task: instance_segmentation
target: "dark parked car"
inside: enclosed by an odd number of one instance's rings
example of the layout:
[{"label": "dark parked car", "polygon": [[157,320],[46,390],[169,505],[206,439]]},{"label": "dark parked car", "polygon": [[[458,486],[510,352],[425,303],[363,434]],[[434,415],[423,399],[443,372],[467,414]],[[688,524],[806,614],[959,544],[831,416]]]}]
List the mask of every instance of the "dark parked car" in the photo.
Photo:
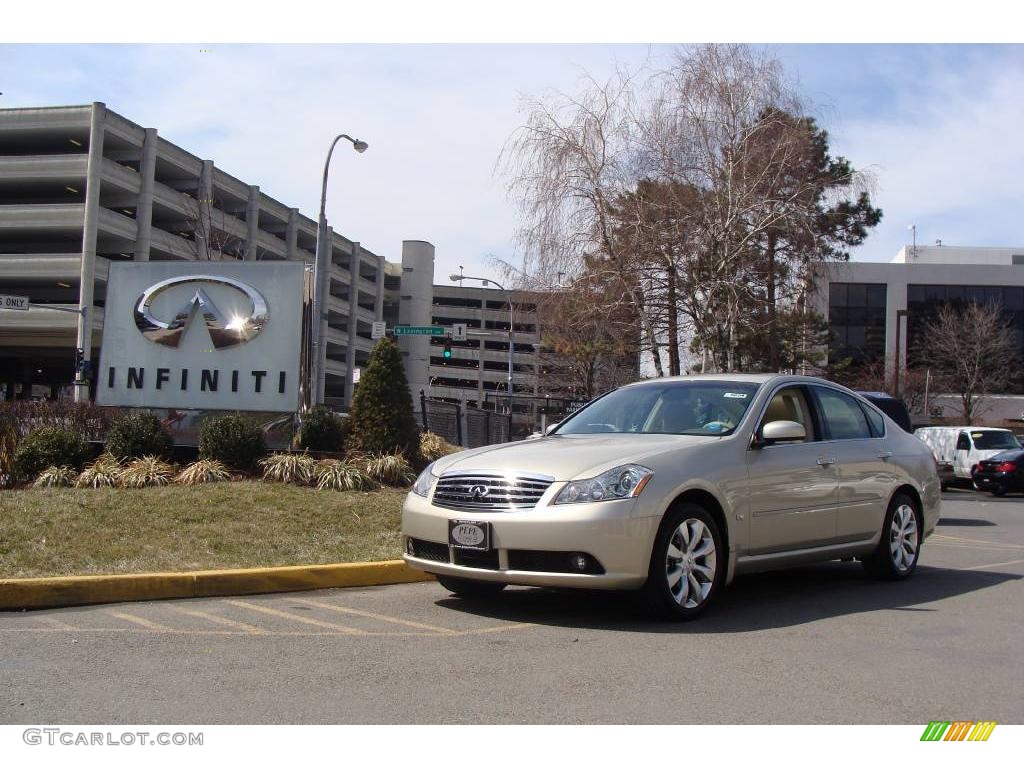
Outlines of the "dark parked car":
[{"label": "dark parked car", "polygon": [[859,394],[877,407],[894,421],[905,431],[909,433],[913,432],[910,414],[903,400],[882,392],[857,391]]},{"label": "dark parked car", "polygon": [[996,496],[1001,496],[1009,492],[1024,492],[1024,450],[1008,450],[980,461],[971,472],[977,490],[989,491]]}]

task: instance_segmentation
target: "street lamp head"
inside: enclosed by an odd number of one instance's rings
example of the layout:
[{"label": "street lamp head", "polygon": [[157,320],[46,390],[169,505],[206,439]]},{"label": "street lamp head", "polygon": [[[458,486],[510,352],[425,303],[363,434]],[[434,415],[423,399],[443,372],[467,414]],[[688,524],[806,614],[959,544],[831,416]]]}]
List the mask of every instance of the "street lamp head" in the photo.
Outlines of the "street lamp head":
[{"label": "street lamp head", "polygon": [[448,277],[451,281],[456,282],[462,280],[463,278],[461,275],[457,274],[452,274]]},{"label": "street lamp head", "polygon": [[353,147],[357,152],[361,153],[365,152],[368,148],[368,143],[364,141],[360,140],[353,140]]}]

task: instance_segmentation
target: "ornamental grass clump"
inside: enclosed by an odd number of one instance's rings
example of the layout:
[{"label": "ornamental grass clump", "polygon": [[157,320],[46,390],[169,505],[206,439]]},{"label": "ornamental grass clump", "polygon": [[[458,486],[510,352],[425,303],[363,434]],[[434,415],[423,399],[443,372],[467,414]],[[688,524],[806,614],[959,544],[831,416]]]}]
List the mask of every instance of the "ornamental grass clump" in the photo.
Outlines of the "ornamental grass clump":
[{"label": "ornamental grass clump", "polygon": [[174,478],[174,467],[156,456],[145,456],[132,461],[119,472],[118,479],[119,486],[126,488],[139,488],[170,485]]},{"label": "ornamental grass clump", "polygon": [[90,464],[79,474],[75,483],[75,487],[82,488],[92,488],[115,487],[118,483],[122,466],[119,460],[110,454],[103,454]]},{"label": "ornamental grass clump", "polygon": [[231,480],[232,475],[222,462],[209,459],[201,459],[188,465],[174,478],[174,482],[179,485],[192,486],[209,483],[227,481]]},{"label": "ornamental grass clump", "polygon": [[325,460],[317,463],[316,478],[316,486],[318,490],[354,491],[365,490],[371,490],[377,487],[377,483],[361,468],[353,464],[336,460]]},{"label": "ornamental grass clump", "polygon": [[400,452],[391,454],[377,454],[364,457],[360,463],[367,475],[379,484],[400,487],[411,485],[415,480],[416,476],[408,460]]},{"label": "ornamental grass clump", "polygon": [[458,452],[464,449],[449,443],[440,436],[434,433],[428,431],[422,433],[420,438],[419,451],[423,459],[428,462],[432,462],[444,456]]},{"label": "ornamental grass clump", "polygon": [[258,461],[263,471],[263,479],[268,481],[309,485],[314,483],[318,468],[317,461],[307,453],[275,453]]},{"label": "ornamental grass clump", "polygon": [[64,465],[62,466],[52,466],[47,468],[40,473],[34,481],[33,486],[39,488],[70,487],[74,486],[78,473],[74,468]]}]

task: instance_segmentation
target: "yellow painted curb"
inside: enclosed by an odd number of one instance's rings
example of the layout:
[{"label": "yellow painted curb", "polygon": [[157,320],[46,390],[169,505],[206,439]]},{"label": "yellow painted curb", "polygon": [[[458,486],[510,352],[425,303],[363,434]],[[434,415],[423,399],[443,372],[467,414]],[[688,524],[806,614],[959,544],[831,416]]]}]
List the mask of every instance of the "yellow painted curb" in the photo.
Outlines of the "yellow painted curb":
[{"label": "yellow painted curb", "polygon": [[295,591],[327,588],[384,585],[432,580],[432,576],[414,569],[401,560],[374,562],[185,572],[7,579],[0,579],[0,610],[61,607],[79,605],[176,598],[185,598]]}]

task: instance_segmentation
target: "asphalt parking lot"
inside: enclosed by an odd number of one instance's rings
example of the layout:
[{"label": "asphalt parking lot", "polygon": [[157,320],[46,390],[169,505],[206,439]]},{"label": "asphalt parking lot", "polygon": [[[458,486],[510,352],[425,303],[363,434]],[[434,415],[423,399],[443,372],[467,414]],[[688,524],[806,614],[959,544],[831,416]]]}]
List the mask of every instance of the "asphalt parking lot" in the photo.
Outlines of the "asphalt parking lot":
[{"label": "asphalt parking lot", "polygon": [[837,563],[738,579],[704,618],[685,625],[654,623],[637,614],[626,596],[512,588],[486,603],[453,598],[435,583],[259,596],[151,602],[0,614],[0,723],[821,723],[925,724],[938,718],[1024,723],[1024,497],[991,498],[964,489],[945,493],[942,522],[925,546],[917,575],[900,584],[870,582],[855,563]]}]

